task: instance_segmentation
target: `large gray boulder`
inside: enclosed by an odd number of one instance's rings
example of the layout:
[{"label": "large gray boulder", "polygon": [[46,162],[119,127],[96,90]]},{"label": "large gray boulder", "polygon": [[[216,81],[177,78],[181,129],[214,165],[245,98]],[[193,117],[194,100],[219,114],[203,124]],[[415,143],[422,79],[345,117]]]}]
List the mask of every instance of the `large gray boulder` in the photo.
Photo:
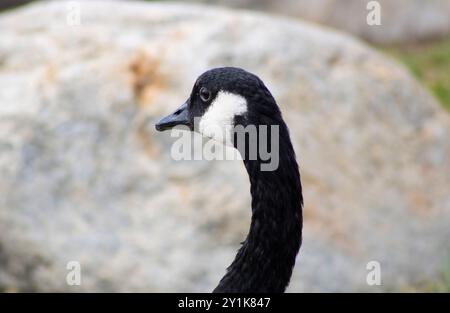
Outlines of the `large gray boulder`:
[{"label": "large gray boulder", "polygon": [[274,13],[297,17],[343,30],[372,42],[382,44],[408,43],[439,38],[450,34],[450,0],[377,0],[380,6],[381,25],[367,25],[367,14],[374,8],[371,4],[368,9],[367,4],[373,0],[279,0],[275,1],[269,0],[185,0],[191,1],[225,5],[235,7],[261,10]]},{"label": "large gray boulder", "polygon": [[[280,105],[292,134],[301,167],[305,201],[304,241],[289,291],[312,291],[399,290],[435,279],[448,258],[450,231],[450,121],[448,116],[402,67],[348,36],[298,22],[252,13],[185,5],[135,2],[81,1],[81,26],[68,26],[67,17],[74,9],[60,1],[35,4],[0,17],[0,256],[0,288],[9,290],[58,291],[211,291],[233,258],[248,229],[250,214],[249,182],[241,161],[174,161],[169,153],[174,139],[167,133],[155,133],[153,123],[185,100],[196,77],[206,69],[226,65],[243,67],[257,74],[267,83]],[[366,264],[375,260],[381,263],[382,286],[368,286]],[[82,281],[81,286],[69,286],[66,281],[68,261],[81,263]]]}]

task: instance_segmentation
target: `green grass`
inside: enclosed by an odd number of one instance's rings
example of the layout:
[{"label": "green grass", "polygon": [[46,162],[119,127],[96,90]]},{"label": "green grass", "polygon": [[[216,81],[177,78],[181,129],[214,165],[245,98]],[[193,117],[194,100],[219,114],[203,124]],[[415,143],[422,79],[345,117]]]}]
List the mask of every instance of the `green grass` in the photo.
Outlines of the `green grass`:
[{"label": "green grass", "polygon": [[433,292],[437,292],[450,293],[450,253],[449,253],[443,266],[440,272],[440,276],[438,280],[432,284],[431,289]]},{"label": "green grass", "polygon": [[436,280],[430,281],[426,283],[419,287],[416,291],[423,292],[446,293],[450,293],[450,258],[449,256],[446,260],[447,262],[443,267],[439,273],[439,274]]},{"label": "green grass", "polygon": [[450,37],[438,41],[398,47],[381,48],[386,52],[403,62],[410,70],[424,85],[428,87],[440,102],[450,111]]},{"label": "green grass", "polygon": [[448,293],[450,293],[450,272],[446,272],[442,273],[442,278],[438,281],[433,283],[430,288],[431,292]]},{"label": "green grass", "polygon": [[446,258],[445,258],[441,268],[437,274],[437,276],[432,280],[425,281],[415,286],[410,286],[404,290],[407,292],[423,292],[446,293],[450,293],[450,251]]}]

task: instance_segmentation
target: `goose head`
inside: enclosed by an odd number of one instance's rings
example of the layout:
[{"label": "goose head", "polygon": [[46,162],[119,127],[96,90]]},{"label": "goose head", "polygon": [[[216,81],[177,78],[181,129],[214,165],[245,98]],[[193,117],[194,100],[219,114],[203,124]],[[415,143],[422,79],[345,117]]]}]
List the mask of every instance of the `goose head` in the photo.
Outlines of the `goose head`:
[{"label": "goose head", "polygon": [[275,121],[281,118],[279,110],[272,96],[261,80],[255,75],[239,68],[229,67],[211,69],[199,76],[194,85],[187,101],[171,114],[161,119],[155,126],[158,131],[168,130],[178,125],[182,125],[205,136],[227,145],[233,146],[234,135],[237,124],[245,127],[249,125],[273,124],[269,121]]}]

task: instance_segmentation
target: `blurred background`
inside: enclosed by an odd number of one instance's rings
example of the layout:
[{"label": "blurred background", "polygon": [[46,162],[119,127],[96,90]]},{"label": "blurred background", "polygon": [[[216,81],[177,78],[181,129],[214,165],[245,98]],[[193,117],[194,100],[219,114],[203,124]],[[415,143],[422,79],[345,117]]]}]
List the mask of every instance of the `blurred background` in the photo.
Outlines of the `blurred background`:
[{"label": "blurred background", "polygon": [[[304,189],[304,240],[288,292],[360,291],[371,292],[450,292],[450,284],[450,70],[450,0],[378,0],[294,0],[87,1],[26,1],[1,0],[0,8],[0,290],[8,292],[35,291],[89,291],[210,292],[229,266],[250,225],[250,201],[248,177],[240,161],[175,161],[170,153],[174,138],[154,131],[154,121],[176,108],[187,97],[198,74],[215,66],[240,66],[260,76],[277,99],[292,134],[299,161]],[[380,263],[381,285],[372,285],[366,281],[371,260]],[[73,260],[81,267],[81,284],[70,284],[67,279]]]}]

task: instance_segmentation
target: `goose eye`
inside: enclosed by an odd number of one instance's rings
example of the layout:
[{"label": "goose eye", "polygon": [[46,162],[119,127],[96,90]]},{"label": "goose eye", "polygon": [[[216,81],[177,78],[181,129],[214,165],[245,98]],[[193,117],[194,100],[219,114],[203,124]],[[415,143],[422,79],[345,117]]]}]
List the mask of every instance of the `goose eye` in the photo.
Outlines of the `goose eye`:
[{"label": "goose eye", "polygon": [[202,101],[206,102],[210,100],[211,96],[211,94],[209,90],[207,88],[203,87],[200,90],[199,94]]}]

